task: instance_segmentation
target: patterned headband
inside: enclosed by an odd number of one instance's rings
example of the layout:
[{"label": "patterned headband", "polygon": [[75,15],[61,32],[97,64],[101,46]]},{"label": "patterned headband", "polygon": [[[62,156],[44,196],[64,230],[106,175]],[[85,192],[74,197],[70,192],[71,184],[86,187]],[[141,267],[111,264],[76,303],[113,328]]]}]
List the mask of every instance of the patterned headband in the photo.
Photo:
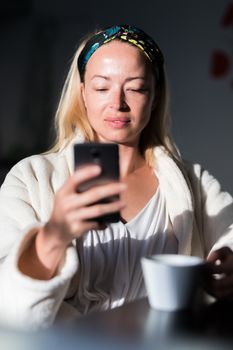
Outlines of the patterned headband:
[{"label": "patterned headband", "polygon": [[85,68],[88,61],[94,52],[100,47],[105,44],[117,39],[127,42],[135,46],[141,50],[153,65],[155,69],[158,80],[161,78],[159,73],[164,61],[163,55],[160,49],[153,39],[140,29],[136,27],[128,25],[117,25],[108,28],[95,35],[89,39],[80,54],[77,62],[80,75],[81,81],[83,81],[84,77]]}]

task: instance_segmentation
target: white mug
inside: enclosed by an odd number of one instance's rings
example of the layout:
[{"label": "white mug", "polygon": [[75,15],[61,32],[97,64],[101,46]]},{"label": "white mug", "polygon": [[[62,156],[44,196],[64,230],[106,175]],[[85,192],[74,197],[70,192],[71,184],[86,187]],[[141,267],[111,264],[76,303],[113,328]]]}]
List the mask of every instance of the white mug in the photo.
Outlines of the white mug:
[{"label": "white mug", "polygon": [[173,254],[159,254],[148,257],[144,257],[141,261],[144,279],[150,305],[156,309],[169,311],[173,311],[183,309],[190,308],[196,299],[202,289],[203,276],[204,270],[204,260],[198,257]]}]

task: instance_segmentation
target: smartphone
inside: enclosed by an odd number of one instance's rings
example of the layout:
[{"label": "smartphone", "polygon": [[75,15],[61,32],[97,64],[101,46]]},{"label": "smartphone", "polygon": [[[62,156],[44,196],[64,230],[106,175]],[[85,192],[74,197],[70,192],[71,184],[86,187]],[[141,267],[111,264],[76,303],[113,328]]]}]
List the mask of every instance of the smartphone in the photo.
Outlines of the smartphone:
[{"label": "smartphone", "polygon": [[[92,187],[101,185],[117,181],[119,181],[119,153],[117,144],[107,143],[94,143],[91,142],[87,143],[78,143],[74,145],[74,166],[75,170],[84,166],[92,164],[98,164],[102,169],[101,173],[96,177],[81,184],[77,189],[78,192],[82,192],[87,190]],[[110,213],[97,218],[91,219],[97,221],[101,224],[105,224],[117,222],[120,220],[120,212],[113,212],[115,213]],[[99,201],[99,203],[108,203],[119,199],[119,195],[115,195],[113,196],[104,198],[103,200]]]}]

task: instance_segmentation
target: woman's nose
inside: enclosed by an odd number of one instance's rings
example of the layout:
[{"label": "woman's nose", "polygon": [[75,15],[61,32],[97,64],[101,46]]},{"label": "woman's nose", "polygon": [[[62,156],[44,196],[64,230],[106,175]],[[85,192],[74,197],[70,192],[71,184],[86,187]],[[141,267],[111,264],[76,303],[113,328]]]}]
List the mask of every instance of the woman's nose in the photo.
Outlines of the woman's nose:
[{"label": "woman's nose", "polygon": [[113,92],[111,100],[111,107],[117,110],[121,110],[126,108],[127,106],[127,104],[125,100],[125,96],[124,91],[120,90],[118,90]]}]

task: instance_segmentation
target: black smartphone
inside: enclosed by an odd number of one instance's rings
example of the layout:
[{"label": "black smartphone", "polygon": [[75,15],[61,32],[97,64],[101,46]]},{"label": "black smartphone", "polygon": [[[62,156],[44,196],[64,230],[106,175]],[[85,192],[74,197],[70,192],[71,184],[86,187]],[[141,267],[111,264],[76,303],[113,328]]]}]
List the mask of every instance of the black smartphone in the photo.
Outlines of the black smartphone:
[{"label": "black smartphone", "polygon": [[[94,164],[98,164],[102,170],[100,174],[96,177],[80,185],[77,189],[78,192],[82,192],[85,191],[93,186],[101,185],[117,181],[119,181],[119,153],[117,144],[107,143],[94,143],[91,142],[87,143],[78,143],[74,145],[74,168],[77,169],[87,165]],[[91,219],[97,221],[101,224],[105,224],[117,222],[120,220],[120,212],[115,212],[96,218]],[[118,194],[113,196],[104,198],[100,203],[108,203],[119,199]]]}]

